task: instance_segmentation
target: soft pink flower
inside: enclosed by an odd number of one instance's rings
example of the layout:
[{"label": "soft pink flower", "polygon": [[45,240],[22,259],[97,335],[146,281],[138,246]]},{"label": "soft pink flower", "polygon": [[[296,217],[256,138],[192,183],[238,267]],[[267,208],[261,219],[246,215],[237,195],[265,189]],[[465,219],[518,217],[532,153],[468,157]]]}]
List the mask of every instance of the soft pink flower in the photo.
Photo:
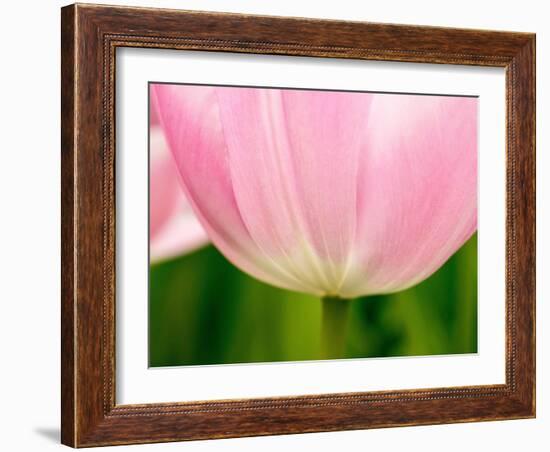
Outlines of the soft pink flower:
[{"label": "soft pink flower", "polygon": [[436,271],[477,229],[477,102],[476,98],[246,88],[155,85],[160,118],[177,163],[183,185],[195,212],[215,245],[237,267],[259,279],[279,287],[324,296],[352,297],[398,291],[418,283]]},{"label": "soft pink flower", "polygon": [[178,181],[179,177],[173,158],[167,147],[162,129],[156,124],[153,116],[150,128],[150,220],[149,228],[150,240],[150,257],[152,262],[163,260],[193,251],[209,241],[206,233],[196,218],[186,199]]}]

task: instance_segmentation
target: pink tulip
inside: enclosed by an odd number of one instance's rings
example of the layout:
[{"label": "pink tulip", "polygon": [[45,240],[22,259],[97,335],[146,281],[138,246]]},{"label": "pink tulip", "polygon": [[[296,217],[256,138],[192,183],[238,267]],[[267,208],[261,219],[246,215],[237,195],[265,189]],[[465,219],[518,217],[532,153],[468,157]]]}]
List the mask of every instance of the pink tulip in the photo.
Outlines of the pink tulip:
[{"label": "pink tulip", "polygon": [[476,98],[245,88],[155,85],[160,119],[177,164],[183,187],[197,216],[216,247],[236,266],[258,279],[279,287],[326,297],[352,298],[363,295],[389,293],[411,287],[433,274],[477,229],[477,102]]},{"label": "pink tulip", "polygon": [[150,132],[150,220],[149,230],[150,238],[150,257],[152,262],[163,260],[193,251],[208,242],[206,233],[196,218],[186,199],[178,181],[179,177],[173,158],[168,150],[162,129],[155,122],[152,117]]}]

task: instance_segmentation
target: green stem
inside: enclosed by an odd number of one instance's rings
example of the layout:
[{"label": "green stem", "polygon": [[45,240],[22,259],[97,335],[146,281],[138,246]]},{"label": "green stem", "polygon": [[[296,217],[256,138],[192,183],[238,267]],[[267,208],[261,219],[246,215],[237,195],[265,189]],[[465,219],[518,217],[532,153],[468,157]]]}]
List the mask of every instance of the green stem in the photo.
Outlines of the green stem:
[{"label": "green stem", "polygon": [[349,308],[352,300],[335,297],[323,297],[322,301],[321,349],[321,355],[322,359],[340,359],[345,357],[346,336],[349,313]]}]

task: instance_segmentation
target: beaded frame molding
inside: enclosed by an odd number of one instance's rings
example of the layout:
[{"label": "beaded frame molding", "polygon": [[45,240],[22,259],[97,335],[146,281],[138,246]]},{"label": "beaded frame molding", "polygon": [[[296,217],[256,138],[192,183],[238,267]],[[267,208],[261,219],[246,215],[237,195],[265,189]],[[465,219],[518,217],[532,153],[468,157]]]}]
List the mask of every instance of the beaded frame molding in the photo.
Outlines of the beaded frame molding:
[{"label": "beaded frame molding", "polygon": [[[340,430],[460,422],[528,418],[535,416],[535,34],[276,17],[76,4],[62,8],[62,350],[61,376],[62,394],[61,438],[64,444],[77,447]],[[116,405],[115,396],[115,124],[114,119],[115,51],[119,46],[358,59],[503,67],[506,73],[506,242],[506,383],[498,385],[334,394],[309,396],[135,405]]]}]

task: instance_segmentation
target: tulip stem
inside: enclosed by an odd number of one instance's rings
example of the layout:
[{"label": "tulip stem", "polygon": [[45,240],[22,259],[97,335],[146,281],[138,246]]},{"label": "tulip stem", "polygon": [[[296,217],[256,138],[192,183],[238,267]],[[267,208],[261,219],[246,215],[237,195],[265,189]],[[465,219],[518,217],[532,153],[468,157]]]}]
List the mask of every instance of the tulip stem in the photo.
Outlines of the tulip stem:
[{"label": "tulip stem", "polygon": [[345,357],[346,335],[350,304],[352,300],[335,297],[324,297],[322,300],[322,314],[321,337],[321,353],[322,359],[341,359]]}]

